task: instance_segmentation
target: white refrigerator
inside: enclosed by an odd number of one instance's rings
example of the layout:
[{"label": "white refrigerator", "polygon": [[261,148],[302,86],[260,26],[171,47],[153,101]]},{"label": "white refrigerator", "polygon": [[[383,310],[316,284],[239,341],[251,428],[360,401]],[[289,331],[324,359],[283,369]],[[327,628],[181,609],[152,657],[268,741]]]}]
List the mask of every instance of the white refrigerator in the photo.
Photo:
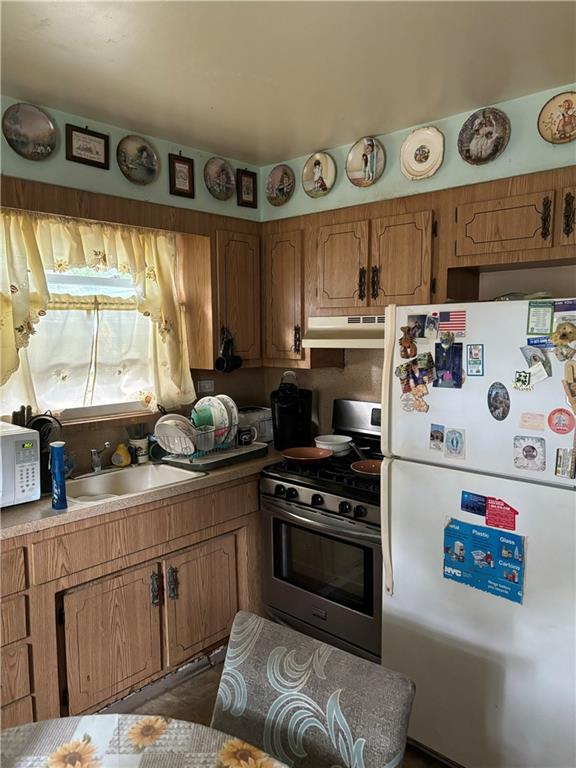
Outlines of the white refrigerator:
[{"label": "white refrigerator", "polygon": [[[574,405],[568,384],[576,366],[557,357],[549,332],[576,316],[576,300],[552,305],[524,301],[388,308],[382,395],[382,521],[384,566],[382,664],[407,674],[417,685],[409,736],[424,747],[465,768],[576,768],[576,483],[570,461],[575,444]],[[402,328],[408,328],[417,350],[411,347]],[[558,351],[560,357],[572,354],[564,348]],[[401,336],[407,357],[401,357]],[[566,337],[564,347],[575,345]]]}]

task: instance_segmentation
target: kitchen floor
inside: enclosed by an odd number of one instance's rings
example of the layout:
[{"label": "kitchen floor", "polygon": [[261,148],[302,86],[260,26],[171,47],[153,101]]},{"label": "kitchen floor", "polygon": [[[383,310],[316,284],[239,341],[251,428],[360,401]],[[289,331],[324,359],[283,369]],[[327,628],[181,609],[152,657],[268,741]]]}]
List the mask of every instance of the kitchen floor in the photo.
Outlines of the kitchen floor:
[{"label": "kitchen floor", "polygon": [[[223,665],[220,663],[172,685],[165,679],[149,686],[134,695],[110,707],[107,712],[115,711],[138,714],[156,714],[209,725],[211,718]],[[401,768],[446,768],[446,766],[425,753],[409,745]]]}]

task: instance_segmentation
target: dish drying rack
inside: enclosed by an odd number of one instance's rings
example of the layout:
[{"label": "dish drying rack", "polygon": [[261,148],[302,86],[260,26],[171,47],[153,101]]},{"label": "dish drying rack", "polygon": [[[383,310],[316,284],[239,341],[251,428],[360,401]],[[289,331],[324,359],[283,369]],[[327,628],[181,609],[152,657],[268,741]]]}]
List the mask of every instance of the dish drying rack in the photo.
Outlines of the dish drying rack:
[{"label": "dish drying rack", "polygon": [[177,415],[167,415],[157,422],[155,433],[158,444],[169,453],[161,461],[174,466],[195,470],[207,470],[266,455],[268,451],[267,443],[254,442],[246,446],[239,445],[237,434],[238,425],[234,424],[227,427],[208,426],[197,428],[187,418]]}]

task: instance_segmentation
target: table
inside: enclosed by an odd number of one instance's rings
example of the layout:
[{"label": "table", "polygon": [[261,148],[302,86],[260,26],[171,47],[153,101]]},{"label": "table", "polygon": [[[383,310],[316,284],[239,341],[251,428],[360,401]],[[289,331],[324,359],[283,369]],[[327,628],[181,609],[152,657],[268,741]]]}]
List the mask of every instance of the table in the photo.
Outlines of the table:
[{"label": "table", "polygon": [[112,714],[65,718],[32,723],[8,729],[1,734],[1,768],[288,768],[281,763],[240,739],[198,724],[157,716]]}]

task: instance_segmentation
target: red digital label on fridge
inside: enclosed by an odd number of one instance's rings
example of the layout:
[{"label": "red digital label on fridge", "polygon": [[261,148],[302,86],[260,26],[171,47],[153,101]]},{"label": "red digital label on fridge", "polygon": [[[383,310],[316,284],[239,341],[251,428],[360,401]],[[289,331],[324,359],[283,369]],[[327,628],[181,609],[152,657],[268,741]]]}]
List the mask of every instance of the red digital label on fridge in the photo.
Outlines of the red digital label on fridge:
[{"label": "red digital label on fridge", "polygon": [[486,524],[491,527],[495,527],[513,531],[515,530],[515,519],[518,512],[503,500],[492,497],[488,497],[486,507]]}]

